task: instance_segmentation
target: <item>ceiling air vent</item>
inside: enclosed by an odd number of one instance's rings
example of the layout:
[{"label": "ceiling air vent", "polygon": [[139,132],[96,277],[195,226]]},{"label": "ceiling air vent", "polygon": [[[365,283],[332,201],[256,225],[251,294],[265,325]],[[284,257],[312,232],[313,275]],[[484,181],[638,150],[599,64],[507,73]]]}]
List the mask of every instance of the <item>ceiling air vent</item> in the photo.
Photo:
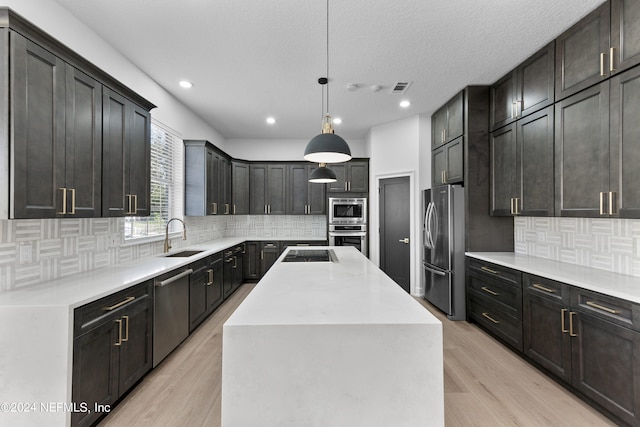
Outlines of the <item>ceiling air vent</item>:
[{"label": "ceiling air vent", "polygon": [[410,86],[411,82],[396,82],[392,87],[391,92],[390,90],[391,93],[400,94],[404,94],[409,86]]}]

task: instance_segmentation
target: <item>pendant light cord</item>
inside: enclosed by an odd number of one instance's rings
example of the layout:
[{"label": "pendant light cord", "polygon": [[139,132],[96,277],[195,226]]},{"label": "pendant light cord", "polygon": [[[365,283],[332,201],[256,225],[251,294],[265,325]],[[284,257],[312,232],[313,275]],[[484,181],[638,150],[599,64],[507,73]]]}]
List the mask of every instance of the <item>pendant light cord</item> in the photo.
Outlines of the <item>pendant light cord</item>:
[{"label": "pendant light cord", "polygon": [[329,113],[329,0],[327,0],[326,3],[326,63],[327,71],[326,69],[327,85],[327,116]]}]

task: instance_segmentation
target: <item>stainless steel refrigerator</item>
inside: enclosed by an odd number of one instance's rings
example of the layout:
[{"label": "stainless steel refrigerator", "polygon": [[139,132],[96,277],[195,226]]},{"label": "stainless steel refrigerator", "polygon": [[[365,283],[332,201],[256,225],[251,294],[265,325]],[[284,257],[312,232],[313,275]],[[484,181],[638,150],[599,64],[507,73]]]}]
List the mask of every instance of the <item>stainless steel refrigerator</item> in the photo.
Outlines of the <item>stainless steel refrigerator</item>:
[{"label": "stainless steel refrigerator", "polygon": [[445,313],[450,320],[466,320],[465,297],[465,239],[464,188],[456,185],[442,185],[423,191],[424,220],[423,227],[423,262],[424,272],[425,298]]}]

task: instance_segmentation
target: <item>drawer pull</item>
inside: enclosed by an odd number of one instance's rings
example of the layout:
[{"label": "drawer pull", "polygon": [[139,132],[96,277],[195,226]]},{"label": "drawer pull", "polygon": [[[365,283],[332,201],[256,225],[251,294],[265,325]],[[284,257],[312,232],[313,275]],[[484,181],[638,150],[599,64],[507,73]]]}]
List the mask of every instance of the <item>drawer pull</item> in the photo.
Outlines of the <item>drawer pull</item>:
[{"label": "drawer pull", "polygon": [[569,329],[569,335],[572,337],[576,337],[578,336],[575,332],[574,334],[573,325],[573,316],[577,313],[573,312],[569,312],[569,324],[570,322]]},{"label": "drawer pull", "polygon": [[122,319],[117,319],[116,321],[118,324],[118,331],[119,329],[118,338],[118,342],[113,345],[116,346],[121,346],[123,341],[122,340]]},{"label": "drawer pull", "polygon": [[480,288],[487,293],[488,293],[494,296],[498,296],[500,294],[484,286]]},{"label": "drawer pull", "polygon": [[112,306],[103,308],[106,311],[111,311],[124,305],[136,299],[136,297],[130,296],[132,297],[128,297],[124,300]]},{"label": "drawer pull", "polygon": [[122,339],[122,342],[125,342],[129,340],[129,316],[122,316],[123,321],[126,320],[125,334],[125,338]]},{"label": "drawer pull", "polygon": [[487,312],[483,312],[482,315],[482,316],[486,318],[495,324],[499,324],[500,323],[499,321],[492,318]]},{"label": "drawer pull", "polygon": [[611,314],[620,314],[620,311],[606,307],[591,301],[588,301],[585,303],[589,306],[602,310]]},{"label": "drawer pull", "polygon": [[540,284],[535,283],[531,285],[533,287],[540,290],[550,293],[555,293],[556,291],[556,290],[546,287]]},{"label": "drawer pull", "polygon": [[485,266],[483,266],[482,265],[481,270],[486,271],[493,274],[499,274],[499,272],[495,270],[493,270]]},{"label": "drawer pull", "polygon": [[566,333],[570,331],[566,329],[565,320],[565,314],[568,310],[563,308],[562,310],[561,308],[561,329],[562,333]]}]

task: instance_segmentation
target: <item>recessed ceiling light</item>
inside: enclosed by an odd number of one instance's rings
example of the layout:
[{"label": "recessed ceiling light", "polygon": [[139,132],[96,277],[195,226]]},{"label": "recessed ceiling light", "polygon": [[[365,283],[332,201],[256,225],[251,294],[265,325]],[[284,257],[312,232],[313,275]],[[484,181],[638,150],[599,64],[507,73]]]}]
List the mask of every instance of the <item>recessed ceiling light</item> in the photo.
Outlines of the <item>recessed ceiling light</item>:
[{"label": "recessed ceiling light", "polygon": [[340,124],[342,123],[342,119],[337,117],[335,119],[334,117],[332,121],[333,123],[334,124]]},{"label": "recessed ceiling light", "polygon": [[271,125],[276,123],[276,122],[275,118],[271,117],[268,117],[266,120],[267,123]]},{"label": "recessed ceiling light", "polygon": [[411,105],[410,101],[406,100],[402,100],[404,101],[401,101],[399,105],[403,108],[407,108]]},{"label": "recessed ceiling light", "polygon": [[180,86],[187,89],[191,88],[194,86],[192,82],[185,80],[181,80],[179,83]]}]

